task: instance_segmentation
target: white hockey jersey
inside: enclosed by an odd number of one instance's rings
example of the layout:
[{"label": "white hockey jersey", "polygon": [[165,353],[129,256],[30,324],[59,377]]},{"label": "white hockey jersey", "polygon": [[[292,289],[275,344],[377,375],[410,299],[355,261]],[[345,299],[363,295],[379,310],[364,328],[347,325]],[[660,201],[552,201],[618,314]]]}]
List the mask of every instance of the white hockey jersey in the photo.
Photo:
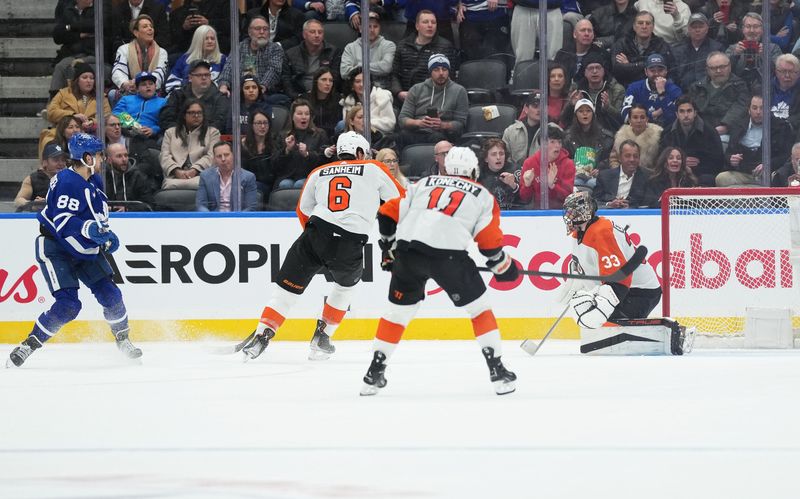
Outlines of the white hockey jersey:
[{"label": "white hockey jersey", "polygon": [[[577,231],[571,233],[575,241],[573,252],[586,275],[608,275],[612,274],[621,268],[635,252],[635,247],[625,229],[615,224],[610,220],[604,217],[599,217],[589,224],[579,242]],[[661,287],[656,274],[650,265],[645,262],[630,275],[619,283],[630,288],[652,289]]]},{"label": "white hockey jersey", "polygon": [[381,202],[403,195],[404,190],[384,164],[374,160],[352,160],[332,162],[317,168],[310,173],[303,188],[296,210],[303,228],[311,216],[315,216],[348,232],[361,235],[368,235],[372,227]]},{"label": "white hockey jersey", "polygon": [[502,232],[500,228],[500,209],[494,197],[484,186],[463,177],[434,175],[422,179],[415,184],[410,185],[404,198],[394,199],[383,205],[380,210],[381,214],[392,218],[398,223],[396,237],[397,241],[419,242],[436,249],[462,251],[467,250],[473,240],[477,242],[479,249],[494,249],[502,246]]}]

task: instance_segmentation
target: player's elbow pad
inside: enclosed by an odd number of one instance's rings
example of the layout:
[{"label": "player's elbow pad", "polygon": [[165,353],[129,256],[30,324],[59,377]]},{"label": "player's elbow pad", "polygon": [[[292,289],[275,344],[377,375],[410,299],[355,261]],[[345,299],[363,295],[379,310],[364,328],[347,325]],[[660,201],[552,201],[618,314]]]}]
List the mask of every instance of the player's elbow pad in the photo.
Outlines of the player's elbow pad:
[{"label": "player's elbow pad", "polygon": [[382,238],[393,239],[396,232],[397,222],[389,216],[379,213],[378,216],[378,220],[379,232]]},{"label": "player's elbow pad", "polygon": [[602,327],[614,311],[619,302],[616,294],[610,285],[603,284],[593,291],[583,290],[576,291],[570,302],[570,307],[574,310],[577,322],[580,326],[591,329]]}]

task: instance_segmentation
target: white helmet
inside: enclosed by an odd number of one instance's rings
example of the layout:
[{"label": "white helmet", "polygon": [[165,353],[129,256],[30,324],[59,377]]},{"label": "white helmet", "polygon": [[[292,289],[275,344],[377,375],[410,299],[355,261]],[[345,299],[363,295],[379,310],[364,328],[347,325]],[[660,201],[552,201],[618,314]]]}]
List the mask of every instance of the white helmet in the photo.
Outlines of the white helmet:
[{"label": "white helmet", "polygon": [[474,152],[469,147],[454,147],[450,149],[445,158],[445,170],[448,175],[467,177],[477,181],[479,174],[479,167],[478,160]]},{"label": "white helmet", "polygon": [[357,152],[360,148],[366,157],[369,157],[370,151],[370,145],[364,137],[355,131],[349,131],[339,135],[337,142],[337,156],[341,156],[344,154],[349,154],[357,158]]}]

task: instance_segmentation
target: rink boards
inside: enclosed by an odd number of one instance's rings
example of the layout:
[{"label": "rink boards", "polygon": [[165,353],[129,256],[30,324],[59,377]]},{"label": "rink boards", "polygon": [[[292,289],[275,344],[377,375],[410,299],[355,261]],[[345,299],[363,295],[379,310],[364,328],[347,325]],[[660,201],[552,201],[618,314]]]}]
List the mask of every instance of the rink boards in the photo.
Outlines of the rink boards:
[{"label": "rink boards", "polygon": [[[194,213],[175,214],[113,214],[111,227],[120,237],[123,246],[110,258],[132,322],[132,335],[142,340],[199,339],[230,339],[243,337],[252,330],[268,298],[271,282],[301,228],[293,213],[206,214]],[[29,332],[34,319],[51,305],[52,299],[34,257],[34,239],[38,233],[38,222],[31,215],[3,215],[0,219],[0,231],[4,235],[0,260],[0,343],[17,343]],[[557,300],[564,282],[553,278],[525,277],[514,283],[496,283],[488,273],[485,279],[502,334],[507,340],[542,336],[564,307]],[[508,252],[526,269],[565,272],[572,242],[566,235],[560,211],[505,213],[501,220]],[[380,313],[385,309],[390,274],[381,271],[376,227],[365,250],[364,278],[355,291],[350,311],[336,334],[337,339],[372,339]],[[430,281],[425,301],[404,337],[410,339],[471,339],[471,324],[442,291]],[[307,340],[313,331],[315,320],[330,286],[323,275],[318,275],[293,309],[278,338],[284,340]],[[629,224],[633,242],[642,241],[650,250],[648,261],[660,275],[661,252],[660,215],[655,209],[626,213],[608,212],[622,226]],[[110,337],[99,306],[84,288],[79,294],[84,305],[78,320],[69,325],[56,336],[54,341],[106,340]],[[554,334],[561,338],[578,338],[578,330],[572,319],[562,321]],[[486,260],[475,251],[473,255],[480,266]]]}]

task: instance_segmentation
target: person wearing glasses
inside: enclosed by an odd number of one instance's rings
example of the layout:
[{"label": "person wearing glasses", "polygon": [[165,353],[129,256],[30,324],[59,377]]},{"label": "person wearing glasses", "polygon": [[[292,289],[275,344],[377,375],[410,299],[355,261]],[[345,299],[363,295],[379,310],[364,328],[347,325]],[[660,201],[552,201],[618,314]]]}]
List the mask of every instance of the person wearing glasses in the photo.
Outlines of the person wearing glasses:
[{"label": "person wearing glasses", "polygon": [[384,148],[377,151],[376,158],[377,161],[386,165],[393,176],[402,187],[407,188],[409,183],[408,180],[402,172],[399,166],[399,161],[397,153],[392,148]]},{"label": "person wearing glasses", "polygon": [[218,129],[208,123],[201,100],[193,99],[188,99],[180,115],[177,125],[168,129],[165,133],[161,148],[160,161],[164,177],[162,189],[197,189],[199,185],[199,177],[200,173],[211,166],[213,161],[213,155],[212,146],[220,141],[220,133]]},{"label": "person wearing glasses", "polygon": [[724,144],[728,144],[732,136],[741,135],[747,125],[748,99],[749,92],[744,80],[732,73],[730,57],[721,52],[712,52],[706,59],[706,77],[697,81],[689,88],[688,95],[692,97],[697,106],[699,112],[705,120],[715,128]]},{"label": "person wearing glasses", "polygon": [[159,121],[163,129],[175,127],[180,119],[180,110],[184,108],[186,102],[190,99],[196,99],[201,102],[205,111],[205,117],[208,125],[218,130],[227,130],[230,125],[230,103],[227,97],[223,95],[212,81],[211,65],[206,60],[196,60],[189,66],[189,79],[188,84],[172,92],[169,97],[159,116]]},{"label": "person wearing glasses", "polygon": [[796,131],[800,125],[800,83],[800,61],[794,54],[783,54],[777,58],[775,66],[775,76],[772,80],[772,98],[770,108],[774,117],[781,120],[788,120]]}]

